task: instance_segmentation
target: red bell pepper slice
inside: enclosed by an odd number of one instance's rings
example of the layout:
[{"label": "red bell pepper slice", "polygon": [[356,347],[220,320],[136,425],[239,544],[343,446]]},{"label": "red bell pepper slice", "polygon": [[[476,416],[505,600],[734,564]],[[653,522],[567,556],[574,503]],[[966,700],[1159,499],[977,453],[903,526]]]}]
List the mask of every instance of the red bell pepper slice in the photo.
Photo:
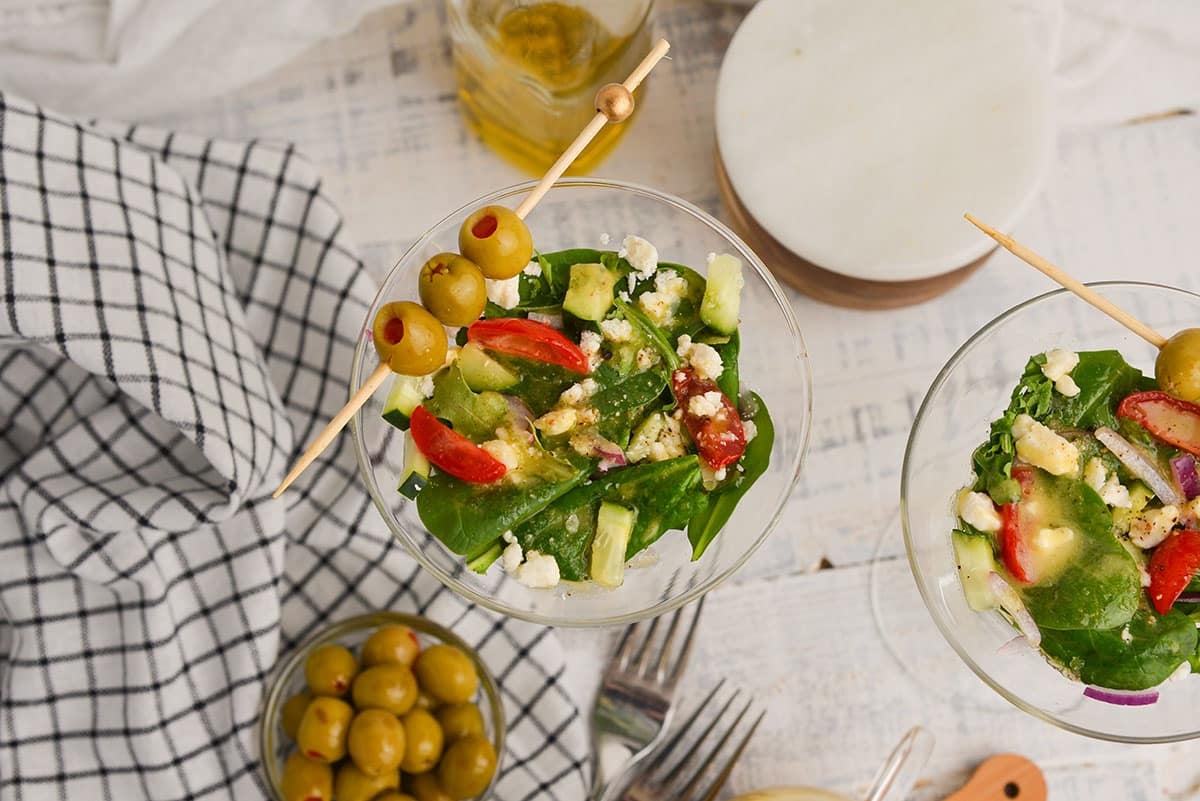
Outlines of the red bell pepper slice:
[{"label": "red bell pepper slice", "polygon": [[[1031,583],[1035,578],[1034,564],[1027,534],[1033,523],[1027,519],[1022,523],[1021,502],[1000,505],[1002,525],[1000,532],[1000,547],[1001,557],[1006,569],[1014,578],[1023,583]],[[1020,484],[1022,492],[1022,501],[1030,499],[1034,488],[1033,468],[1022,466],[1014,466],[1011,470],[1011,476]]]},{"label": "red bell pepper slice", "polygon": [[587,357],[578,346],[563,334],[550,326],[542,323],[521,318],[496,318],[477,321],[468,328],[467,339],[489,349],[560,366],[577,373],[586,374],[590,372],[590,365]]},{"label": "red bell pepper slice", "polygon": [[1150,584],[1148,590],[1151,603],[1160,615],[1166,614],[1200,569],[1200,530],[1181,530],[1171,535],[1154,550],[1149,562]]},{"label": "red bell pepper slice", "polygon": [[445,425],[422,406],[416,406],[410,420],[410,434],[421,453],[435,466],[453,476],[472,483],[491,483],[503,477],[507,469],[504,464],[466,437]]},{"label": "red bell pepper slice", "polygon": [[[743,424],[735,406],[713,381],[700,378],[691,367],[674,371],[672,375],[672,390],[682,415],[682,420],[697,448],[698,453],[711,469],[718,470],[740,459],[747,448]],[[690,402],[692,398],[714,391],[721,395],[720,409],[711,416],[702,416],[691,413]]]},{"label": "red bell pepper slice", "polygon": [[1132,394],[1123,399],[1118,408],[1118,416],[1137,422],[1157,439],[1195,455],[1200,455],[1200,406],[1174,397],[1162,391],[1147,391]]}]

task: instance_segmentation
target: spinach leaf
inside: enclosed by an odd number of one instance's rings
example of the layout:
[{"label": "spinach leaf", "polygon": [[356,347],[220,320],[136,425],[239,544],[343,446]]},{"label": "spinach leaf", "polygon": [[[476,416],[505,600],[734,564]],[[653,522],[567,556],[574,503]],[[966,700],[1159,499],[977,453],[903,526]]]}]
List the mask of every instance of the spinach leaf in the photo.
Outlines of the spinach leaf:
[{"label": "spinach leaf", "polygon": [[[470,558],[481,556],[507,530],[512,529],[539,512],[584,480],[590,470],[590,464],[585,467],[558,462],[560,473],[558,479],[530,485],[501,482],[490,484],[471,484],[439,471],[434,473],[426,486],[417,496],[417,511],[425,527],[454,553]],[[548,453],[545,459],[554,459]]]},{"label": "spinach leaf", "polygon": [[673,312],[670,325],[666,329],[666,333],[672,341],[684,334],[695,336],[706,326],[700,318],[699,312],[706,287],[706,279],[694,270],[683,265],[665,262],[658,264],[658,270],[672,270],[680,274],[688,283],[687,291],[677,304]]},{"label": "spinach leaf", "polygon": [[516,397],[523,401],[533,413],[535,417],[539,417],[552,409],[557,403],[562,392],[583,377],[557,365],[493,351],[488,351],[491,357],[521,378],[519,384],[505,390],[506,394]]},{"label": "spinach leaf", "polygon": [[540,254],[535,258],[542,270],[541,278],[545,285],[547,293],[556,297],[560,304],[566,293],[569,283],[571,266],[580,263],[605,263],[604,257],[614,258],[615,254],[610,251],[603,251],[586,248],[576,248],[550,253]]},{"label": "spinach leaf", "polygon": [[503,396],[495,392],[474,393],[467,384],[457,364],[435,378],[434,395],[422,404],[436,416],[447,421],[459,433],[478,443],[494,438],[495,429],[507,419],[508,407]]},{"label": "spinach leaf", "polygon": [[1180,664],[1194,655],[1197,648],[1197,631],[1195,623],[1186,615],[1174,609],[1162,617],[1144,606],[1137,610],[1127,625],[1099,630],[1043,631],[1041,646],[1046,655],[1088,684],[1120,690],[1141,690],[1156,686],[1169,677]]},{"label": "spinach leaf", "polygon": [[622,380],[599,390],[590,401],[599,414],[598,432],[604,437],[618,444],[623,448],[627,446],[633,426],[644,417],[648,406],[659,400],[667,386],[667,380],[660,372],[651,370],[630,375]]},{"label": "spinach leaf", "polygon": [[723,367],[722,372],[716,382],[721,391],[737,404],[739,399],[740,391],[740,382],[738,361],[740,348],[740,339],[738,331],[733,332],[726,343],[713,345],[721,358]]},{"label": "spinach leaf", "polygon": [[675,349],[670,343],[665,333],[640,311],[631,304],[617,297],[614,304],[621,310],[625,317],[651,344],[659,353],[663,360],[672,371],[679,368],[682,363]]},{"label": "spinach leaf", "polygon": [[757,429],[756,436],[748,444],[744,455],[738,463],[738,471],[734,481],[710,493],[705,507],[692,517],[687,526],[688,537],[693,547],[692,560],[697,560],[721,530],[744,495],[768,467],[774,438],[774,428],[766,405],[756,393],[749,396],[756,410],[751,418]]},{"label": "spinach leaf", "polygon": [[1017,385],[1012,392],[1009,406],[1000,418],[992,422],[988,441],[974,451],[972,461],[977,478],[973,490],[987,492],[998,505],[1018,501],[1021,494],[1019,485],[1011,476],[1011,467],[1015,452],[1015,443],[1012,434],[1012,425],[1018,414],[1026,413],[1041,421],[1050,408],[1053,383],[1041,373],[1041,367],[1045,362],[1045,356],[1037,356],[1030,359]]},{"label": "spinach leaf", "polygon": [[1070,374],[1081,391],[1074,397],[1067,397],[1057,392],[1052,393],[1050,407],[1045,422],[1053,428],[1080,428],[1093,429],[1099,426],[1117,427],[1116,407],[1122,399],[1139,388],[1144,378],[1139,370],[1129,365],[1116,350],[1079,352],[1079,363]]}]

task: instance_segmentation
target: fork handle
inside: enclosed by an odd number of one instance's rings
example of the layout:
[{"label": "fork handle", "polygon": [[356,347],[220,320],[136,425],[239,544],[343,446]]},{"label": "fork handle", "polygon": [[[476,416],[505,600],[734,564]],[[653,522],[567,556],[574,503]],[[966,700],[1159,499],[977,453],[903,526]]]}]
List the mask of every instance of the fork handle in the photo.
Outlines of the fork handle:
[{"label": "fork handle", "polygon": [[1047,785],[1043,774],[1036,764],[1022,756],[1014,754],[999,754],[989,758],[980,765],[966,785],[943,801],[1046,801],[1048,794]]}]

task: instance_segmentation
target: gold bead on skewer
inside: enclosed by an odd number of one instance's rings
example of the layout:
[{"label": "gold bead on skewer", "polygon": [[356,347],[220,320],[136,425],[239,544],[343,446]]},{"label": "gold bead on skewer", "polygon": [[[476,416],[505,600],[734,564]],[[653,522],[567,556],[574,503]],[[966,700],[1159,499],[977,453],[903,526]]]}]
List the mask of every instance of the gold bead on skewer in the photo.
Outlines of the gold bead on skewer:
[{"label": "gold bead on skewer", "polygon": [[609,83],[598,90],[596,97],[596,110],[604,115],[609,122],[618,123],[627,119],[633,112],[635,103],[632,93],[621,83]]}]

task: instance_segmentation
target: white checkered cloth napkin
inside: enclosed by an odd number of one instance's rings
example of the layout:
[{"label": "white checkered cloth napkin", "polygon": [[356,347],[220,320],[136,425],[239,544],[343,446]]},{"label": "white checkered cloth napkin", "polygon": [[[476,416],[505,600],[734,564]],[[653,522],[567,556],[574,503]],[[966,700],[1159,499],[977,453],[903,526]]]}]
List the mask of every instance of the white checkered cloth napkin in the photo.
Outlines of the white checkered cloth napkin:
[{"label": "white checkered cloth napkin", "polygon": [[270,796],[258,768],[256,729],[264,684],[279,657],[320,626],[368,609],[415,610],[450,627],[477,647],[498,678],[509,718],[508,753],[495,795],[501,800],[583,798],[585,733],[577,710],[560,683],[563,654],[549,630],[496,617],[457,598],[419,568],[390,537],[358,482],[350,440],[340,438],[279,502],[268,498],[289,462],[345,400],[352,350],[375,289],[341,231],[341,220],[312,168],[289,148],[207,140],[143,129],[77,123],[0,92],[0,600],[12,643],[0,686],[0,799],[252,799]]}]

